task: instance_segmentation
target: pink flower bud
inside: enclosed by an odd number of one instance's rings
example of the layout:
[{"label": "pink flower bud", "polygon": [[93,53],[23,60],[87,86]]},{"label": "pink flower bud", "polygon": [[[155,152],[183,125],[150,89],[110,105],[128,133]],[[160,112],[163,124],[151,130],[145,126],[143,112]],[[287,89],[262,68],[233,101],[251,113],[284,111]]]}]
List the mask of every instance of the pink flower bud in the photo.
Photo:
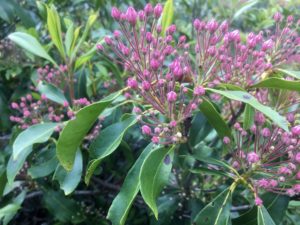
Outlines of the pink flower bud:
[{"label": "pink flower bud", "polygon": [[151,128],[149,126],[145,125],[143,125],[142,128],[142,133],[146,135],[150,135],[151,133]]},{"label": "pink flower bud", "polygon": [[266,51],[273,48],[274,43],[271,39],[266,41],[262,44],[262,49],[261,47],[262,51]]},{"label": "pink flower bud", "polygon": [[201,96],[205,95],[205,88],[202,86],[198,86],[194,88],[194,90],[193,94],[196,96]]},{"label": "pink flower bud", "polygon": [[282,18],[282,17],[281,13],[277,12],[276,12],[273,17],[275,21],[276,22],[280,22]]},{"label": "pink flower bud", "polygon": [[129,23],[133,26],[135,26],[137,19],[137,15],[138,17],[137,13],[133,7],[129,7],[126,12],[126,18]]},{"label": "pink flower bud", "polygon": [[121,13],[116,7],[113,7],[111,11],[111,15],[114,19],[118,21],[120,19]]},{"label": "pink flower bud", "polygon": [[265,137],[270,137],[271,133],[269,129],[268,128],[264,128],[261,132],[262,136]]},{"label": "pink flower bud", "polygon": [[159,3],[154,7],[154,15],[157,19],[158,18],[161,16],[163,9],[162,5]]},{"label": "pink flower bud", "polygon": [[177,126],[177,122],[175,121],[171,121],[169,125],[171,127],[176,127]]},{"label": "pink flower bud", "polygon": [[295,161],[298,163],[300,163],[300,152],[298,152],[295,156]]},{"label": "pink flower bud", "polygon": [[269,181],[269,186],[273,188],[277,187],[278,186],[278,182],[276,180],[272,179]]},{"label": "pink flower bud", "polygon": [[154,144],[158,144],[159,142],[159,137],[155,136],[153,136],[151,140]]},{"label": "pink flower bud", "polygon": [[13,102],[12,101],[11,106],[13,109],[18,109],[19,107],[19,105],[17,103]]},{"label": "pink flower bud", "polygon": [[27,110],[25,110],[23,113],[24,117],[28,117],[32,114]]},{"label": "pink flower bud", "polygon": [[104,49],[103,45],[99,44],[97,44],[96,47],[99,51],[103,51]]},{"label": "pink flower bud", "polygon": [[64,101],[63,104],[64,107],[68,107],[69,105],[70,104],[66,101]]},{"label": "pink flower bud", "polygon": [[147,81],[143,81],[142,84],[142,89],[145,91],[149,91],[151,87],[151,84]]},{"label": "pink flower bud", "polygon": [[223,143],[227,145],[230,144],[230,138],[226,136],[223,138]]},{"label": "pink flower bud", "polygon": [[255,205],[258,206],[262,206],[263,204],[263,203],[262,199],[257,196],[255,198]]},{"label": "pink flower bud", "polygon": [[259,161],[260,159],[259,155],[257,153],[253,152],[249,152],[247,155],[248,162],[251,163],[255,163]]},{"label": "pink flower bud", "polygon": [[147,3],[145,7],[144,6],[144,10],[146,14],[146,15],[150,15],[153,11],[153,7],[152,7],[151,3]]},{"label": "pink flower bud", "polygon": [[171,92],[167,93],[167,98],[168,102],[175,102],[177,98],[177,94],[173,91],[169,91]]},{"label": "pink flower bud", "polygon": [[262,114],[264,113],[258,112],[255,114],[255,122],[259,125],[263,125],[265,122],[265,116]]},{"label": "pink flower bud", "polygon": [[110,46],[111,45],[113,44],[112,39],[110,37],[106,36],[104,39],[105,43]]},{"label": "pink flower bud", "polygon": [[139,86],[138,85],[137,81],[133,78],[128,78],[127,82],[127,86],[130,88],[135,89]]},{"label": "pink flower bud", "polygon": [[289,168],[285,167],[280,167],[278,170],[278,174],[287,175],[291,175],[292,173],[292,172]]},{"label": "pink flower bud", "polygon": [[172,35],[176,30],[176,25],[173,24],[171,25],[167,28],[166,32],[168,35]]},{"label": "pink flower bud", "polygon": [[298,180],[300,180],[300,172],[299,170],[296,174],[295,178]]},{"label": "pink flower bud", "polygon": [[293,127],[292,127],[291,131],[293,135],[298,136],[300,135],[300,125],[298,125]]}]

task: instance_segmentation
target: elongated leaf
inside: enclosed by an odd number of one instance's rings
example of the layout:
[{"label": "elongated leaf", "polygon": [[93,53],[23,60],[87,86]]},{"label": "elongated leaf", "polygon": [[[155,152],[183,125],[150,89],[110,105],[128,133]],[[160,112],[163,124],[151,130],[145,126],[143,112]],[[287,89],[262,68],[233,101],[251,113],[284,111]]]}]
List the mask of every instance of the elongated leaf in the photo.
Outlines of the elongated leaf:
[{"label": "elongated leaf", "polygon": [[237,11],[236,12],[233,17],[233,20],[235,20],[239,18],[239,16],[245,12],[259,2],[258,0],[249,0],[251,1],[246,1],[244,5]]},{"label": "elongated leaf", "polygon": [[18,156],[14,159],[13,155],[11,155],[7,165],[7,170],[6,175],[7,173],[7,178],[8,184],[12,184],[15,178],[18,173],[22,168],[28,156],[32,151],[32,147],[31,145],[24,148],[22,150]]},{"label": "elongated leaf", "polygon": [[54,130],[59,124],[60,123],[43,123],[41,124],[37,124],[30,127],[19,134],[13,144],[13,159],[17,159],[20,154],[27,148],[32,146],[33,144],[38,143],[43,143],[47,141],[50,137],[52,134]]},{"label": "elongated leaf", "polygon": [[258,208],[257,217],[258,225],[276,225],[273,220],[269,214],[267,210],[264,206],[259,206]]},{"label": "elongated leaf", "polygon": [[71,22],[69,25],[69,26],[66,33],[65,40],[64,44],[65,44],[66,51],[68,56],[70,56],[71,48],[74,38],[74,24]]},{"label": "elongated leaf", "polygon": [[168,27],[172,24],[174,12],[173,0],[167,0],[165,5],[164,6],[162,17],[162,35],[165,35],[165,32]]},{"label": "elongated leaf", "polygon": [[208,174],[220,176],[225,176],[231,178],[232,178],[232,175],[228,173],[221,170],[216,170],[203,167],[198,167],[194,169],[191,169],[190,171],[191,173],[200,174],[204,174],[202,173]]},{"label": "elongated leaf", "polygon": [[58,88],[51,84],[43,84],[42,82],[38,84],[38,87],[37,87],[40,93],[43,94],[49,99],[53,101],[63,105],[65,101],[66,103],[67,101],[67,100],[62,92]]},{"label": "elongated leaf", "polygon": [[287,90],[296,91],[300,91],[300,81],[290,81],[278,78],[268,78],[252,86],[252,87],[257,88],[257,87],[270,88],[282,89]]},{"label": "elongated leaf", "polygon": [[226,225],[230,224],[230,212],[232,196],[235,187],[234,183],[233,186],[226,189],[221,193],[206,206],[201,210],[195,218],[194,221],[195,225]]},{"label": "elongated leaf", "polygon": [[230,129],[220,114],[215,108],[211,102],[205,99],[203,99],[203,101],[199,106],[199,107],[201,111],[206,117],[211,126],[215,128],[219,136],[222,138],[225,136],[231,137],[231,131]]},{"label": "elongated leaf", "polygon": [[96,121],[98,117],[110,103],[120,95],[122,91],[119,91],[98,102],[92,104],[83,108],[76,113],[75,119],[69,120],[61,133],[57,145],[57,156],[60,162],[65,169],[69,171],[72,169],[74,163],[76,152],[85,136],[91,128]]},{"label": "elongated leaf", "polygon": [[161,191],[163,187],[168,181],[172,166],[173,154],[174,146],[170,148],[164,148],[158,149],[152,152],[145,160],[142,166],[139,177],[140,181],[140,188],[143,199],[153,212],[157,220],[158,218],[158,211],[156,203],[156,199]]},{"label": "elongated leaf", "polygon": [[78,185],[81,179],[83,166],[83,162],[82,155],[80,150],[78,150],[76,154],[74,165],[71,171],[69,172],[67,171],[61,166],[58,167],[56,173],[55,171],[55,175],[54,179],[58,180],[59,184],[60,184],[60,188],[64,191],[65,195],[68,195],[74,191]]},{"label": "elongated leaf", "polygon": [[295,78],[300,79],[300,71],[289,70],[281,69],[277,69],[277,71],[281,72],[287,75],[291,76]]},{"label": "elongated leaf", "polygon": [[91,144],[90,149],[91,155],[94,159],[89,163],[86,174],[85,179],[85,183],[88,184],[91,177],[96,169],[104,158],[108,156],[114,152],[120,144],[126,131],[137,122],[136,116],[132,116],[121,122],[112,125],[104,129],[93,143]]},{"label": "elongated leaf", "polygon": [[228,83],[221,83],[216,87],[227,90],[240,91],[244,91],[246,90],[242,88],[242,87]]},{"label": "elongated leaf", "polygon": [[139,180],[139,176],[141,168],[142,165],[146,157],[153,151],[154,151],[154,147],[153,144],[149,144],[143,151],[140,156],[130,170],[127,175],[124,182],[122,187],[119,193],[113,201],[111,206],[108,212],[107,218],[111,221],[113,225],[124,225],[128,214],[133,202],[135,198],[138,193],[140,185]]},{"label": "elongated leaf", "polygon": [[275,123],[280,127],[286,131],[288,131],[288,122],[285,117],[281,116],[280,114],[269,107],[261,104],[255,97],[246,92],[238,91],[224,91],[213,89],[207,88],[207,90],[216,93],[220,94],[224,96],[233,100],[240,101],[250,105],[254,108],[266,115],[268,117]]},{"label": "elongated leaf", "polygon": [[50,7],[46,6],[47,10],[47,23],[49,32],[53,42],[59,51],[62,57],[65,58],[65,53],[62,39],[61,24],[59,16],[56,9],[52,4]]},{"label": "elongated leaf", "polygon": [[52,59],[39,42],[32,36],[26,33],[20,32],[16,32],[9,35],[8,38],[17,44],[31,53],[35,55],[50,61],[52,63],[57,66],[56,62]]},{"label": "elongated leaf", "polygon": [[243,127],[246,131],[248,129],[253,125],[254,121],[254,116],[255,112],[253,108],[253,107],[248,104],[247,104],[245,108],[244,114]]}]

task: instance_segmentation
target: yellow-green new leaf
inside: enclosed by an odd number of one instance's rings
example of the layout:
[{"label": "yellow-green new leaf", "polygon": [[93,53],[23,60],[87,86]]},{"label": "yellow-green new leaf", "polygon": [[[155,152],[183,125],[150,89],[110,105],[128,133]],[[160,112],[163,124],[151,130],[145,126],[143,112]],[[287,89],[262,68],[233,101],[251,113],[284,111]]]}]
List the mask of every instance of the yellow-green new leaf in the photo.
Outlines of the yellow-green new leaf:
[{"label": "yellow-green new leaf", "polygon": [[165,35],[166,29],[172,24],[174,13],[174,9],[173,0],[167,0],[166,4],[165,4],[162,16],[162,35]]}]

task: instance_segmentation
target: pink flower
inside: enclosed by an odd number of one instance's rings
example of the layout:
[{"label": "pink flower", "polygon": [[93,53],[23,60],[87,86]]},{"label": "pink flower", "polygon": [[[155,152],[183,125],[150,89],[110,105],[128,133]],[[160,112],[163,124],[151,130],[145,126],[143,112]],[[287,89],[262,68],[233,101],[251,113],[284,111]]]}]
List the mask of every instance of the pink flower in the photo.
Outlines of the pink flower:
[{"label": "pink flower", "polygon": [[198,86],[194,88],[194,92],[193,92],[195,96],[201,96],[205,94],[205,88],[202,86]]},{"label": "pink flower", "polygon": [[171,121],[169,125],[171,126],[169,127],[176,127],[177,126],[177,122],[175,121]]},{"label": "pink flower", "polygon": [[300,125],[299,125],[292,127],[291,131],[293,135],[295,135],[299,136],[300,134]]},{"label": "pink flower", "polygon": [[298,163],[300,163],[300,152],[298,152],[295,156],[295,161]]}]

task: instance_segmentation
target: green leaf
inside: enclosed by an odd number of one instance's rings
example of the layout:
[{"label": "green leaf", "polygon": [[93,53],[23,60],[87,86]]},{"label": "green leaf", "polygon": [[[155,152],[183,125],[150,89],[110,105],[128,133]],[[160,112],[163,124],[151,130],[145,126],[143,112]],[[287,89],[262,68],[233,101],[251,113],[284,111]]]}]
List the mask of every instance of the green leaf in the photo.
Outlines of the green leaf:
[{"label": "green leaf", "polygon": [[52,4],[50,7],[46,6],[47,10],[47,24],[50,35],[53,42],[59,51],[62,57],[65,58],[65,53],[62,39],[61,24],[59,16],[56,9]]},{"label": "green leaf", "polygon": [[260,1],[256,0],[248,0],[250,1],[246,1],[242,7],[236,11],[234,15],[233,16],[233,20],[235,20],[239,18],[239,16],[248,10]]},{"label": "green leaf", "polygon": [[257,88],[261,87],[266,88],[272,88],[288,90],[295,91],[300,91],[300,81],[290,81],[278,78],[272,77],[274,78],[269,78],[262,81],[252,86],[253,88]]},{"label": "green leaf", "polygon": [[219,113],[215,108],[212,103],[208,100],[207,99],[203,99],[203,101],[199,106],[200,110],[206,117],[211,126],[215,128],[219,136],[222,138],[225,136],[231,137],[231,131],[227,124]]},{"label": "green leaf", "polygon": [[162,35],[165,35],[166,29],[172,24],[174,12],[173,0],[167,0],[166,5],[165,3],[162,15]]},{"label": "green leaf", "polygon": [[54,86],[55,85],[49,84],[45,84],[41,82],[40,82],[37,87],[38,91],[42,94],[43,94],[49,99],[53,101],[63,105],[65,101],[66,103],[67,101],[67,100],[61,90]]},{"label": "green leaf", "polygon": [[59,124],[60,123],[40,123],[42,124],[38,124],[31,126],[19,134],[13,144],[13,159],[17,159],[20,154],[27,148],[32,146],[33,144],[38,143],[43,143],[47,141],[50,137],[52,134],[54,130]]},{"label": "green leaf", "polygon": [[50,61],[52,63],[56,66],[57,66],[56,62],[51,58],[39,42],[32,36],[26,33],[20,32],[16,32],[9,35],[8,38],[23,48],[35,55]]},{"label": "green leaf", "polygon": [[74,165],[71,171],[69,172],[67,171],[61,166],[58,167],[55,173],[54,179],[58,180],[59,184],[60,184],[60,188],[64,191],[65,195],[68,195],[73,192],[80,182],[82,174],[83,165],[83,161],[81,152],[79,149],[76,154]]},{"label": "green leaf", "polygon": [[288,126],[288,122],[285,117],[281,116],[280,114],[269,107],[261,104],[255,97],[246,92],[238,91],[224,91],[213,89],[207,88],[207,90],[212,92],[217,93],[233,100],[240,101],[250,105],[254,108],[266,115],[268,117],[275,123],[280,127],[286,131],[289,131]]},{"label": "green leaf", "polygon": [[[285,215],[286,210],[288,206],[289,201],[289,197],[272,193],[266,193],[261,196],[261,198],[263,201],[264,206],[268,211],[275,223],[276,224],[280,224],[282,220],[282,219]],[[232,224],[235,225],[241,225],[239,224],[248,225],[257,225],[257,216],[258,208],[259,207],[255,206],[246,212],[242,213],[242,215],[232,220]]]},{"label": "green leaf", "polygon": [[90,150],[91,157],[95,159],[91,160],[88,166],[87,171],[85,177],[85,183],[88,184],[91,177],[96,169],[104,158],[108,156],[114,152],[120,144],[126,131],[137,122],[136,116],[132,116],[127,119],[123,121],[109,126],[105,128],[95,140],[91,143]]},{"label": "green leaf", "polygon": [[153,212],[157,220],[158,218],[158,211],[156,203],[156,199],[164,186],[168,181],[172,166],[173,155],[173,151],[176,146],[173,146],[169,148],[161,148],[151,152],[151,153],[145,160],[142,166],[139,177],[140,181],[140,188],[143,199]]},{"label": "green leaf", "polygon": [[276,69],[276,71],[278,71],[290,76],[294,77],[295,78],[300,79],[300,71],[287,70],[283,69]]},{"label": "green leaf", "polygon": [[[95,22],[98,16],[98,12],[94,12],[96,13],[92,13],[89,17],[86,25],[82,35],[72,54],[71,58],[73,59],[76,55],[81,46],[87,37],[91,28]],[[77,69],[77,66],[76,67]]]},{"label": "green leaf", "polygon": [[230,217],[230,210],[231,206],[232,194],[235,188],[236,184],[237,183],[232,183],[234,184],[230,187],[226,189],[215,198],[206,206],[201,210],[195,218],[194,221],[195,225],[225,225],[229,224],[231,220]]},{"label": "green leaf", "polygon": [[139,176],[142,164],[147,156],[153,151],[154,151],[154,147],[153,144],[149,144],[143,151],[130,170],[127,175],[120,191],[113,201],[112,204],[109,209],[107,217],[112,223],[114,225],[124,225],[128,214],[133,202],[135,198],[138,193],[140,185],[139,180]]},{"label": "green leaf", "polygon": [[248,103],[245,107],[244,116],[243,124],[243,128],[246,130],[251,129],[249,128],[253,125],[254,121],[255,112],[253,108],[254,107],[251,107]]},{"label": "green leaf", "polygon": [[276,225],[270,215],[267,210],[264,206],[259,206],[258,208],[257,217],[258,225]]},{"label": "green leaf", "polygon": [[231,178],[233,178],[232,175],[224,171],[220,170],[211,169],[204,167],[198,166],[197,168],[193,169],[190,170],[191,173],[199,174],[203,174],[203,173],[207,174],[220,176],[224,177],[225,176]]},{"label": "green leaf", "polygon": [[52,190],[46,190],[44,193],[44,199],[45,205],[48,210],[53,216],[53,218],[62,222],[65,224],[78,224],[84,220],[85,219],[82,211],[80,205],[79,205],[72,199],[65,197],[63,193],[59,192],[56,192]]},{"label": "green leaf", "polygon": [[15,178],[18,173],[22,168],[28,156],[32,151],[32,145],[31,145],[22,149],[22,150],[19,155],[15,158],[11,155],[8,162],[7,166],[7,170],[6,175],[7,173],[7,178],[8,184],[12,184]]},{"label": "green leaf", "polygon": [[56,157],[56,155],[49,160],[45,162],[38,165],[35,165],[29,168],[28,173],[33,179],[39,178],[47,176],[53,172],[56,168],[58,163],[58,161]]},{"label": "green leaf", "polygon": [[71,49],[73,41],[74,41],[74,24],[71,22],[69,25],[69,26],[66,33],[65,40],[64,44],[65,44],[66,51],[68,56],[70,56],[71,52],[72,49]]},{"label": "green leaf", "polygon": [[94,103],[79,110],[76,114],[75,119],[69,120],[61,133],[57,145],[57,156],[60,162],[65,169],[69,171],[72,169],[74,163],[76,152],[80,145],[82,141],[88,132],[96,121],[99,115],[103,112],[105,108],[111,104],[113,100],[117,98],[121,94],[122,90],[118,92],[114,93],[98,102]]}]

